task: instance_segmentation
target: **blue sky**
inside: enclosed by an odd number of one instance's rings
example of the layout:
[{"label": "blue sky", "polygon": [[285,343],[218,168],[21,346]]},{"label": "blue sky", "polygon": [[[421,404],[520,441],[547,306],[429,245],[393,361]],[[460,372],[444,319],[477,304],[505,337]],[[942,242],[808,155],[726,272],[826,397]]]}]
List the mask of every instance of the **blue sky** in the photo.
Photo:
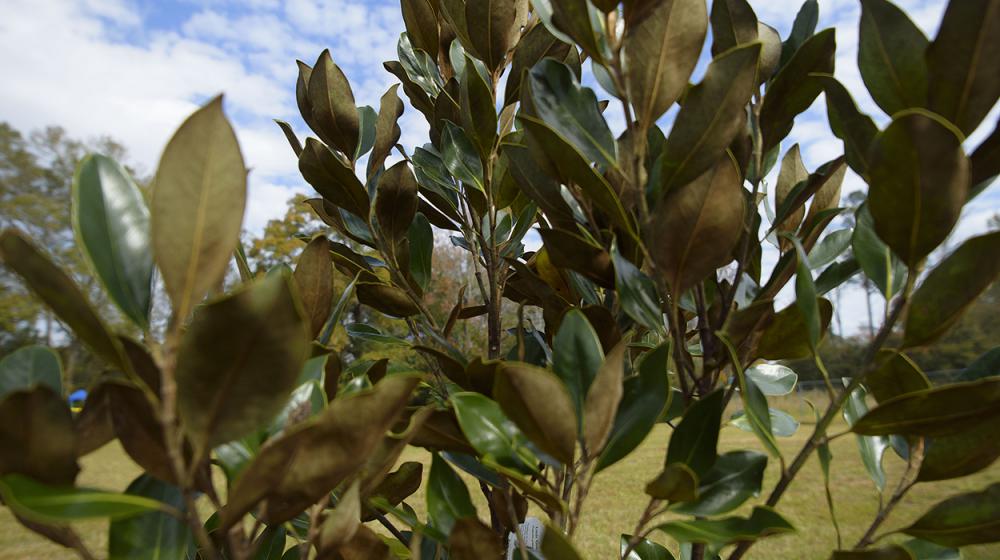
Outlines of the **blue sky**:
[{"label": "blue sky", "polygon": [[[259,231],[269,218],[280,217],[291,194],[310,191],[297,172],[295,159],[272,118],[288,120],[303,138],[308,132],[294,108],[295,58],[311,63],[327,47],[350,79],[357,103],[378,106],[378,98],[395,80],[380,64],[395,57],[395,42],[403,28],[398,2],[387,0],[0,0],[0,118],[25,131],[57,123],[79,138],[109,134],[124,143],[144,172],[151,173],[171,132],[200,103],[223,91],[226,95],[226,109],[236,127],[251,174],[249,201],[245,224],[249,231]],[[856,65],[859,9],[858,0],[820,0],[820,28],[837,27],[837,75],[855,96],[861,107],[883,125],[887,119],[865,93]],[[843,153],[842,143],[829,132],[822,97],[797,122],[795,131],[782,148],[798,142],[810,170]],[[988,218],[1000,208],[1000,188],[994,186],[968,207],[951,243],[983,230]],[[760,19],[786,35],[802,0],[750,0]],[[929,37],[936,31],[945,4],[944,0],[897,0]],[[401,121],[403,145],[419,145],[426,140],[426,127],[417,111],[408,108]],[[863,315],[863,299],[855,292],[845,294],[845,331],[854,332]],[[995,109],[970,141],[970,147],[993,128],[999,112]],[[851,173],[846,180],[843,193],[863,188],[863,183]],[[618,111],[608,111],[612,128],[623,127]],[[700,79],[704,60],[692,80]]]}]

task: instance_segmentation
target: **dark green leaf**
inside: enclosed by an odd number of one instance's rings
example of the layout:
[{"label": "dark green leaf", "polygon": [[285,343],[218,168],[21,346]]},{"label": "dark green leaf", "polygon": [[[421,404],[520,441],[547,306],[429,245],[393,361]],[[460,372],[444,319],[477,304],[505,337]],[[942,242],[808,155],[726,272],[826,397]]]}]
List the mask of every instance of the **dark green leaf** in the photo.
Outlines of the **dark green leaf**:
[{"label": "dark green leaf", "polygon": [[1000,541],[1000,484],[994,484],[981,491],[957,495],[938,503],[914,523],[903,530],[906,534],[944,546],[955,547]]},{"label": "dark green leaf", "polygon": [[564,64],[552,59],[544,59],[529,71],[530,93],[539,119],[564,138],[591,162],[597,162],[600,167],[617,167],[615,139],[601,113],[593,90],[582,86],[570,68]]},{"label": "dark green leaf", "polygon": [[563,317],[552,343],[553,349],[553,370],[569,391],[579,422],[582,427],[584,402],[588,391],[605,359],[599,337],[583,313],[577,309],[571,309]]},{"label": "dark green leaf", "polygon": [[[608,48],[605,37],[604,20],[603,15],[587,0],[548,0],[532,2],[534,8],[551,31],[562,31],[560,35],[572,37],[586,55],[599,60],[603,60]],[[566,40],[571,44],[575,41]]]},{"label": "dark green leaf", "polygon": [[953,123],[966,135],[971,134],[995,105],[1000,94],[1000,75],[994,71],[996,58],[1000,53],[1000,0],[965,0],[949,2],[936,37],[927,49],[926,56],[928,71],[928,108]]},{"label": "dark green leaf", "polygon": [[654,282],[633,264],[620,254],[616,242],[611,246],[611,253],[615,275],[615,287],[620,298],[623,311],[637,323],[655,332],[663,331],[663,316],[656,288]]},{"label": "dark green leaf", "polygon": [[[885,486],[886,481],[882,463],[882,459],[885,451],[889,446],[889,439],[881,435],[858,435],[857,440],[862,459],[866,470],[880,492]],[[855,430],[868,413],[868,407],[866,403],[867,392],[863,386],[859,386],[849,396],[842,413],[849,426],[858,434],[867,433]]]},{"label": "dark green leaf", "polygon": [[124,362],[119,344],[80,289],[70,277],[37,248],[19,230],[9,229],[0,234],[0,256],[5,264],[24,280],[25,285],[39,297],[72,331],[98,355],[113,364],[123,366]]},{"label": "dark green leaf", "polygon": [[563,59],[570,49],[569,45],[554,36],[545,25],[534,25],[522,36],[515,49],[512,58],[511,69],[505,85],[504,98],[504,105],[511,105],[519,99],[523,74],[534,66],[545,57],[549,57],[559,60]]},{"label": "dark green leaf", "polygon": [[485,456],[489,456],[502,465],[507,465],[512,467],[533,469],[534,459],[524,447],[525,436],[504,414],[497,403],[480,394],[474,393],[456,393],[451,396],[458,422],[463,432],[477,452]]},{"label": "dark green leaf", "polygon": [[552,262],[556,267],[569,269],[579,273],[603,287],[614,287],[614,273],[610,255],[605,248],[582,236],[572,232],[558,229],[542,229],[538,230]]},{"label": "dark green leaf", "polygon": [[742,505],[746,500],[760,492],[767,460],[767,455],[751,451],[732,451],[719,456],[715,464],[705,475],[700,482],[697,500],[675,506],[672,511],[688,515],[708,516],[726,513]]},{"label": "dark green leaf", "polygon": [[771,508],[757,505],[753,510],[749,518],[730,517],[711,520],[699,519],[684,521],[673,521],[655,527],[679,542],[724,544],[744,540],[756,540],[767,536],[791,532],[795,530],[791,524]]},{"label": "dark green leaf", "polygon": [[866,376],[866,384],[870,392],[879,404],[894,397],[928,389],[932,386],[926,376],[912,360],[904,354],[888,350],[882,350],[877,357],[877,368]]},{"label": "dark green leaf", "polygon": [[465,0],[465,20],[469,28],[469,38],[473,49],[492,72],[505,62],[507,53],[514,45],[520,35],[520,28],[526,21],[528,10],[528,0],[510,0],[503,2],[496,0]]},{"label": "dark green leaf", "polygon": [[[761,109],[760,118],[763,143],[761,151],[766,152],[779,143],[791,130],[795,117],[807,109],[821,92],[823,84],[809,75],[815,73],[832,74],[834,66],[835,42],[835,34],[833,29],[827,29],[806,39],[779,71],[767,89]],[[788,40],[781,59],[786,60],[785,54],[788,50]],[[815,4],[815,0],[809,0],[808,4]]]},{"label": "dark green leaf", "polygon": [[969,187],[969,162],[962,149],[960,134],[953,126],[932,113],[912,111],[897,115],[887,129],[876,138],[871,149],[869,207],[877,234],[911,269],[947,238],[959,218]]},{"label": "dark green leaf", "polygon": [[1000,232],[994,232],[969,239],[931,271],[914,294],[905,325],[904,347],[924,345],[932,342],[944,334],[961,316],[968,307],[987,289],[1000,273]]},{"label": "dark green leaf", "polygon": [[427,489],[427,509],[430,522],[438,529],[447,534],[451,533],[452,528],[457,520],[466,517],[474,517],[476,512],[465,484],[455,471],[445,461],[435,454],[432,459]]},{"label": "dark green leaf", "polygon": [[142,329],[148,329],[153,267],[153,261],[149,210],[142,193],[125,170],[115,161],[103,155],[89,155],[80,162],[75,173],[72,190],[73,209],[72,219],[79,246],[110,296],[127,317]]},{"label": "dark green leaf", "polygon": [[[769,325],[762,334],[757,347],[757,357],[770,360],[795,359],[809,357],[811,353],[810,340],[806,320],[799,306],[794,303],[777,313]],[[818,303],[821,325],[825,331],[833,315],[833,306],[829,301],[823,298],[819,298]]]},{"label": "dark green leaf", "polygon": [[708,16],[705,2],[701,0],[667,0],[647,4],[641,17],[633,18],[626,27],[622,43],[624,62],[629,71],[624,74],[630,100],[635,108],[635,117],[641,126],[649,127],[668,110],[684,91],[701,52],[708,25]]},{"label": "dark green leaf", "polygon": [[457,521],[449,537],[449,558],[456,560],[480,560],[502,557],[503,549],[498,534],[474,517],[467,517]]},{"label": "dark green leaf", "polygon": [[441,137],[443,161],[449,172],[468,186],[484,191],[483,169],[481,161],[472,143],[463,129],[450,122],[446,122]]},{"label": "dark green leaf", "polygon": [[650,250],[660,272],[666,276],[666,281],[675,294],[681,294],[732,260],[733,251],[743,230],[743,221],[746,213],[740,171],[731,157],[723,156],[714,166],[692,182],[668,191],[652,213],[650,225]]},{"label": "dark green leaf", "polygon": [[[185,558],[194,540],[189,525],[183,520],[161,511],[153,511],[124,519],[114,520],[110,525],[108,537],[109,560],[143,560]],[[163,482],[145,473],[132,482],[124,493],[128,495],[137,496],[151,499],[168,505],[179,511],[183,511],[185,507],[183,496],[178,488]]]},{"label": "dark green leaf", "polygon": [[730,49],[716,57],[709,66],[702,81],[688,91],[662,151],[662,174],[659,192],[667,195],[674,189],[693,181],[716,165],[738,133],[744,130],[746,119],[746,106],[756,86],[756,75],[761,49],[759,44],[755,43]]},{"label": "dark green leaf", "polygon": [[743,404],[745,416],[750,428],[769,452],[780,459],[781,453],[777,446],[772,430],[771,421],[767,400],[765,395],[751,378],[748,378],[742,367],[737,350],[724,334],[719,333],[719,339],[725,346],[728,351],[731,362],[734,366],[737,375],[741,399]]},{"label": "dark green leaf", "polygon": [[628,346],[625,341],[621,341],[610,350],[598,370],[594,379],[586,393],[583,409],[583,442],[588,454],[595,456],[602,452],[611,432],[620,401],[623,395],[623,380]]},{"label": "dark green leaf", "polygon": [[869,161],[869,149],[879,130],[871,117],[859,111],[850,94],[844,86],[831,75],[812,75],[811,78],[819,81],[822,85],[826,96],[827,112],[831,128],[834,134],[844,142],[846,161],[855,172],[862,176],[867,176]]},{"label": "dark green leaf", "polygon": [[[631,550],[628,556],[622,556],[623,560],[675,560],[675,557],[663,546],[644,538],[640,538],[637,543]],[[624,555],[633,537],[623,533],[620,538],[620,554]]]},{"label": "dark green leaf", "polygon": [[1000,120],[997,125],[989,137],[980,144],[970,156],[971,176],[971,184],[969,194],[969,200],[979,194],[989,186],[1000,172]]},{"label": "dark green leaf", "polygon": [[403,0],[400,4],[406,32],[412,43],[415,47],[432,54],[437,55],[439,48],[439,32],[437,14],[437,3],[432,0]]},{"label": "dark green leaf", "polygon": [[409,254],[410,274],[422,292],[427,291],[432,277],[432,263],[434,244],[434,237],[430,223],[423,213],[418,213],[410,224],[407,236],[409,243]]},{"label": "dark green leaf", "polygon": [[[493,93],[490,86],[477,71],[466,71],[461,75],[460,88],[460,114],[463,127],[478,147],[478,152],[482,158],[489,159],[497,136],[497,117]],[[468,58],[466,64],[470,67],[474,65],[473,59]],[[490,0],[477,0],[475,1],[490,3]],[[493,4],[502,5],[498,1]]]},{"label": "dark green leaf", "polygon": [[925,453],[917,481],[930,481],[943,480],[961,477],[978,472],[992,465],[1000,456],[1000,438],[996,438],[1000,425],[1000,416],[996,416],[975,423],[958,432],[953,434],[925,439]]},{"label": "dark green leaf", "polygon": [[1000,347],[996,347],[979,356],[974,362],[961,371],[958,377],[957,381],[973,381],[984,378],[1000,375]]},{"label": "dark green leaf", "polygon": [[600,471],[622,459],[638,446],[648,434],[667,405],[670,395],[667,365],[670,357],[670,342],[665,342],[643,356],[637,367],[638,374],[625,380],[621,399],[610,436],[603,452],[597,462],[596,471]]},{"label": "dark green leaf", "polygon": [[359,137],[357,146],[352,158],[355,162],[372,149],[375,141],[377,114],[373,108],[369,106],[363,106],[357,108],[359,116]]},{"label": "dark green leaf", "polygon": [[852,431],[860,434],[877,435],[895,434],[921,436],[933,436],[953,434],[1000,415],[1000,379],[988,378],[978,381],[952,384],[905,394],[888,400],[866,414],[852,426]]},{"label": "dark green leaf", "polygon": [[752,8],[746,0],[719,0],[712,3],[710,21],[713,38],[711,53],[714,57],[734,47],[752,42],[758,39],[758,20]]},{"label": "dark green leaf", "polygon": [[543,557],[547,560],[582,560],[581,556],[575,549],[569,537],[562,532],[559,528],[552,525],[546,525],[543,535],[541,550]]},{"label": "dark green leaf", "polygon": [[151,205],[153,250],[156,263],[178,318],[184,318],[207,293],[221,283],[239,239],[246,197],[247,172],[234,130],[222,111],[222,97],[218,96],[189,117],[174,134],[162,155],[153,184]]},{"label": "dark green leaf", "polygon": [[666,457],[666,464],[677,462],[685,464],[699,477],[704,477],[715,462],[717,455],[716,451],[724,403],[724,391],[719,389],[693,403],[687,410],[671,436]]},{"label": "dark green leaf", "polygon": [[120,519],[151,511],[174,511],[171,507],[157,500],[138,495],[121,494],[68,486],[47,485],[20,474],[8,474],[0,477],[0,493],[6,505],[19,515],[37,522],[58,524],[96,518]]},{"label": "dark green leaf", "polygon": [[42,346],[27,346],[18,349],[4,357],[0,362],[0,398],[16,390],[29,390],[38,385],[45,385],[51,388],[56,395],[62,395],[62,371],[61,362],[58,355],[48,347]]},{"label": "dark green leaf", "polygon": [[835,550],[829,560],[914,560],[914,556],[908,551],[900,545],[890,545],[885,547],[871,548],[864,550]]},{"label": "dark green leaf", "polygon": [[860,266],[853,255],[844,260],[836,262],[827,267],[815,280],[817,294],[822,296],[845,283],[860,271]]},{"label": "dark green leaf", "polygon": [[902,10],[887,0],[861,0],[862,9],[859,34],[858,65],[865,84],[874,101],[890,116],[905,109],[925,106],[928,82],[928,71],[924,56],[929,42],[922,32],[907,16]]},{"label": "dark green leaf", "polygon": [[196,313],[180,344],[176,371],[178,412],[186,432],[194,445],[196,458],[201,458],[208,448],[243,436],[270,420],[281,408],[293,388],[309,352],[308,326],[292,293],[289,279],[280,274],[263,279],[229,296],[206,305]]}]

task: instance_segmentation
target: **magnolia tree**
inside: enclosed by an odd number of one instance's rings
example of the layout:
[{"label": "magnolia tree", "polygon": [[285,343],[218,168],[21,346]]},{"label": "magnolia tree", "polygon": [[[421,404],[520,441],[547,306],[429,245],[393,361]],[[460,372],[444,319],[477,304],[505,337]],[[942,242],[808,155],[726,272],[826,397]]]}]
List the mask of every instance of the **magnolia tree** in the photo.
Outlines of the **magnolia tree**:
[{"label": "magnolia tree", "polygon": [[[90,558],[72,522],[109,517],[111,558],[500,559],[512,545],[515,558],[582,559],[573,544],[592,483],[622,484],[596,474],[629,456],[659,422],[671,426],[663,466],[620,531],[622,559],[744,557],[759,539],[796,530],[781,501],[809,459],[819,457],[834,524],[828,428],[842,413],[854,434],[882,505],[858,542],[829,542],[833,558],[935,558],[966,545],[1000,541],[1000,484],[941,500],[888,545],[877,546],[884,523],[912,487],[980,472],[1000,457],[1000,381],[996,352],[969,366],[956,382],[934,387],[906,351],[935,343],[1000,273],[1000,232],[969,238],[930,268],[928,258],[952,232],[964,206],[1000,173],[1000,132],[974,147],[968,141],[1000,97],[1000,0],[952,0],[932,41],[888,0],[862,0],[858,65],[869,94],[888,117],[881,129],[834,76],[835,30],[816,31],[818,2],[807,0],[785,39],[738,0],[562,0],[402,0],[406,31],[386,69],[398,79],[376,109],[356,106],[348,80],[326,50],[312,66],[300,62],[295,98],[312,136],[301,143],[288,123],[279,122],[316,197],[308,202],[329,231],[307,240],[293,273],[280,268],[253,278],[238,242],[245,202],[247,169],[219,98],[193,113],[166,146],[148,198],[113,160],[95,154],[80,164],[72,190],[76,241],[109,296],[142,335],[140,340],[110,330],[75,283],[18,230],[0,237],[3,260],[108,367],[74,415],[60,396],[58,363],[45,348],[26,348],[4,361],[0,378],[0,494],[24,527]],[[799,451],[785,456],[775,438],[788,433],[788,414],[768,407],[768,397],[790,392],[797,377],[778,361],[810,357],[825,371],[817,351],[834,311],[825,294],[859,273],[879,287],[888,309],[852,380],[843,385],[826,379],[827,404]],[[358,303],[399,320],[401,337],[360,323],[346,326],[352,341],[403,347],[422,371],[385,361],[355,363],[329,341],[346,308]],[[427,311],[435,237],[447,234],[474,262],[475,284],[458,292],[446,321]],[[121,494],[75,486],[80,459],[114,438],[145,472]],[[800,114],[821,95],[844,154],[810,171],[796,146],[781,147]],[[429,142],[410,151],[399,145],[400,88],[429,126]],[[469,356],[453,345],[454,326],[475,316],[487,326],[487,346]],[[866,201],[855,211],[839,207],[841,184],[849,167],[869,185]],[[752,449],[718,452],[720,428],[731,421],[760,440]],[[172,311],[164,329],[150,327],[156,274]],[[544,539],[531,548],[519,534],[529,506],[544,520]],[[711,27],[711,60],[699,84],[688,84]],[[898,481],[886,479],[882,453],[898,453],[907,464]],[[426,478],[426,518],[407,504]],[[431,452],[426,463],[399,461],[407,445]],[[616,138],[605,115],[620,110],[625,131]],[[580,84],[585,62],[606,94]],[[827,232],[828,226],[849,211],[853,227]],[[769,461],[781,473],[772,487],[762,484]],[[350,279],[346,291],[333,293],[334,273]],[[780,256],[771,267],[761,257],[769,243]],[[542,242],[529,252],[523,238],[534,229]],[[795,300],[782,306],[774,299],[787,285]],[[470,494],[482,492],[489,509],[474,507]],[[224,282],[234,260],[240,279]]]}]

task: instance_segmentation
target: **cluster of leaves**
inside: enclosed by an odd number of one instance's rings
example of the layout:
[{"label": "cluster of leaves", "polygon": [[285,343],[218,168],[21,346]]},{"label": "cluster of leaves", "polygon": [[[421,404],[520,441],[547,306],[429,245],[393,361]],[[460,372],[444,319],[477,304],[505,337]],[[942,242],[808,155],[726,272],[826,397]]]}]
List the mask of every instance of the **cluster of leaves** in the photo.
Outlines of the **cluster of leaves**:
[{"label": "cluster of leaves", "polygon": [[[73,214],[78,244],[112,300],[144,334],[142,342],[111,331],[75,285],[17,230],[0,236],[3,260],[112,369],[75,418],[52,389],[41,359],[20,361],[0,405],[0,491],[6,504],[32,530],[89,555],[67,523],[87,517],[111,517],[110,555],[127,558],[149,552],[150,534],[162,535],[160,556],[219,558],[499,558],[510,544],[522,558],[578,559],[572,539],[595,474],[630,455],[659,421],[673,426],[661,473],[644,487],[650,501],[621,539],[622,559],[671,558],[654,533],[671,539],[687,558],[742,557],[758,539],[795,530],[776,506],[814,451],[827,475],[833,465],[826,430],[843,413],[880,494],[888,483],[880,459],[890,446],[909,466],[858,544],[835,543],[834,558],[925,558],[949,548],[1000,540],[999,486],[945,499],[903,531],[915,540],[873,549],[878,529],[913,485],[963,476],[986,468],[999,457],[1000,385],[995,351],[969,367],[957,383],[934,388],[905,352],[938,340],[1000,273],[1000,232],[970,238],[928,272],[925,259],[950,235],[965,204],[1000,172],[997,130],[967,156],[964,145],[1000,97],[1000,79],[991,64],[1000,53],[1000,0],[951,0],[933,42],[888,0],[862,0],[859,59],[864,84],[890,119],[881,131],[834,77],[835,31],[815,31],[819,5],[807,0],[785,40],[738,0],[642,0],[402,0],[405,32],[387,69],[399,79],[375,108],[356,107],[350,84],[326,50],[312,66],[300,62],[295,98],[314,135],[301,144],[290,125],[280,122],[306,180],[321,196],[307,201],[323,223],[353,246],[320,234],[309,238],[294,269],[252,274],[237,240],[246,194],[246,168],[217,98],[186,120],[164,151],[148,203],[123,169],[103,155],[84,160],[74,181]],[[768,397],[792,391],[797,375],[777,361],[809,357],[826,372],[817,350],[834,313],[825,293],[861,272],[880,288],[890,310],[853,379],[843,388],[826,381],[831,402],[795,459],[787,462],[775,440],[799,428],[787,414],[768,407]],[[350,339],[403,348],[422,360],[421,372],[380,362],[351,362],[330,336],[354,301],[402,322],[409,334],[395,337],[365,323],[347,326]],[[436,228],[470,255],[478,298],[468,305],[464,287],[444,322],[427,309]],[[74,487],[78,458],[114,437],[146,472],[121,495]],[[810,172],[795,145],[780,153],[794,119],[825,92],[831,129],[844,142],[845,154]],[[870,185],[852,228],[823,234],[839,214],[840,186],[849,167]],[[399,145],[400,87],[430,126],[430,142],[409,153]],[[423,481],[423,464],[397,461],[407,444],[431,450],[424,520],[406,502]],[[457,322],[485,316],[486,347],[471,356],[452,342]],[[620,103],[627,129],[616,138],[603,114],[612,106],[580,81],[585,60],[603,89]],[[162,339],[149,332],[154,269],[173,307]],[[728,423],[757,435],[761,450],[718,451],[719,431]],[[539,550],[516,537],[530,502],[547,518]],[[764,503],[741,515],[734,511],[761,491],[767,461],[780,463],[780,477]],[[480,519],[460,470],[476,480],[489,505],[489,524]],[[710,27],[712,59],[700,83],[688,85]],[[791,283],[796,301],[776,309],[776,294]],[[203,494],[215,513],[202,522],[194,499]],[[543,241],[537,251],[526,251],[524,237],[534,227]],[[518,305],[516,324],[504,324],[503,300]],[[242,274],[234,287],[222,282],[232,259]],[[773,268],[761,259],[767,242],[781,254]],[[213,464],[226,476],[225,494],[213,486]],[[667,131],[658,124],[675,103],[681,106]],[[765,178],[781,157],[772,199]],[[731,419],[722,417],[732,399],[743,405]],[[393,536],[383,537],[368,525],[377,521]],[[525,319],[526,308],[541,314],[541,324]],[[334,271],[349,282],[337,294]],[[402,158],[386,167],[394,147]]]}]

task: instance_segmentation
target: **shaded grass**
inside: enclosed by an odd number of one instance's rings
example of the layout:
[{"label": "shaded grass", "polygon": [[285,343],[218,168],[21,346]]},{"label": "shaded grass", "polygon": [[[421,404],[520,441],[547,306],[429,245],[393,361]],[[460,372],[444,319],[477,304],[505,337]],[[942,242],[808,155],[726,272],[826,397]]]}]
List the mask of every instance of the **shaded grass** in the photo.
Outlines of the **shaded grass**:
[{"label": "shaded grass", "polygon": [[[647,501],[643,491],[644,484],[655,476],[662,464],[671,429],[659,425],[632,455],[598,475],[583,510],[583,521],[574,539],[589,560],[617,559],[618,534],[632,530]],[[796,525],[797,533],[767,539],[755,545],[747,557],[754,559],[826,559],[837,544],[826,503],[821,471],[814,457],[801,472],[779,505],[778,510]],[[878,495],[860,460],[854,436],[848,435],[832,441],[833,460],[831,485],[845,545],[853,545],[868,526],[878,508]],[[889,519],[882,532],[905,527],[937,502],[956,493],[978,490],[1000,480],[1000,467],[995,465],[981,473],[955,480],[915,486]],[[123,452],[116,441],[83,459],[79,484],[113,490],[124,490],[141,471]],[[49,543],[18,525],[6,508],[0,508],[0,559],[73,558],[72,552]],[[782,452],[789,462],[811,432],[812,412],[798,397],[785,397],[771,402],[799,418],[804,423],[792,438],[778,439]],[[100,558],[106,556],[107,522],[95,521],[74,525],[87,544]],[[725,427],[720,438],[720,452],[737,449],[762,449],[753,435],[731,427]],[[1000,558],[1000,544],[965,548],[964,558],[975,560],[992,560]],[[737,511],[744,514],[756,503],[763,503],[767,492],[777,480],[779,469],[777,461],[770,460],[765,476],[765,493]],[[888,485],[892,488],[906,465],[889,450],[885,457]],[[425,510],[423,488],[407,501],[423,519]],[[401,459],[429,463],[427,452],[410,448]],[[469,481],[470,492],[481,511],[485,511],[485,502],[477,486]],[[672,544],[664,535],[655,533],[650,537],[666,545]],[[840,420],[830,428],[834,435],[847,427]],[[820,394],[812,401],[818,406],[826,405]],[[904,540],[896,535],[886,540]]]}]

